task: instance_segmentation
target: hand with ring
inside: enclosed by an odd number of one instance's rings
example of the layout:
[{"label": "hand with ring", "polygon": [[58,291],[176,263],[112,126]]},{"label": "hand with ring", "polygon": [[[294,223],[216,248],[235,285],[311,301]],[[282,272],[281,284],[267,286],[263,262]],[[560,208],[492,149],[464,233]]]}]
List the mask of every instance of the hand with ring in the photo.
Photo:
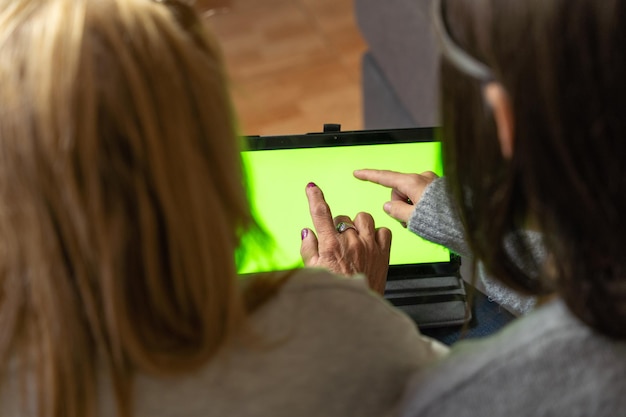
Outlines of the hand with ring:
[{"label": "hand with ring", "polygon": [[311,182],[306,189],[311,215],[315,231],[306,228],[302,230],[301,255],[305,265],[311,267],[322,267],[340,275],[349,276],[362,272],[367,278],[370,288],[383,295],[388,271],[391,240],[391,231],[386,228],[376,228],[372,216],[367,213],[358,213],[353,220],[346,216],[337,216],[333,218],[329,207],[325,200],[321,189]]}]

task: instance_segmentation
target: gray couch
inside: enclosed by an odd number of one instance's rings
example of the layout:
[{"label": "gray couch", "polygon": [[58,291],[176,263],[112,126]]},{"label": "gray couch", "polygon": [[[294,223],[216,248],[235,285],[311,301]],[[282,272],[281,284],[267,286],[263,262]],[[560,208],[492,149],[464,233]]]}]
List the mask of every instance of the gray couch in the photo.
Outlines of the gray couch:
[{"label": "gray couch", "polygon": [[362,60],[363,104],[364,129],[376,129],[423,126],[432,126],[437,124],[437,50],[430,23],[431,0],[355,0],[355,10],[358,26],[369,48]]}]

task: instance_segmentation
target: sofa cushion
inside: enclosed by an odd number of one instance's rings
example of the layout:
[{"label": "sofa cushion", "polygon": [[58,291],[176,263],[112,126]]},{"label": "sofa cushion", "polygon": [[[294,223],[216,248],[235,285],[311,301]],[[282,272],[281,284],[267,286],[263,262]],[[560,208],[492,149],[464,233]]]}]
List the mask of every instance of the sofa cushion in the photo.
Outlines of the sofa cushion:
[{"label": "sofa cushion", "polygon": [[363,112],[364,128],[369,130],[374,129],[382,129],[405,128],[415,127],[417,124],[407,110],[404,104],[400,102],[392,87],[373,57],[370,52],[366,52],[362,59]]},{"label": "sofa cushion", "polygon": [[437,125],[437,49],[430,21],[431,0],[355,0],[355,12],[359,28],[369,47],[370,52],[384,76],[392,87],[396,95],[418,127]]}]

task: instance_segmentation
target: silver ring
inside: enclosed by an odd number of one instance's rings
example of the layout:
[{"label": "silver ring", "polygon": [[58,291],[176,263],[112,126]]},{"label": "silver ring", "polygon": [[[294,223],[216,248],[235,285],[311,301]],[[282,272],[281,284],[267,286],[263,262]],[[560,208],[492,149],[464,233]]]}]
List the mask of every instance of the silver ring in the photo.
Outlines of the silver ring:
[{"label": "silver ring", "polygon": [[345,222],[341,222],[337,224],[336,229],[338,233],[342,233],[349,229],[353,229],[358,232],[357,228],[352,224]]}]

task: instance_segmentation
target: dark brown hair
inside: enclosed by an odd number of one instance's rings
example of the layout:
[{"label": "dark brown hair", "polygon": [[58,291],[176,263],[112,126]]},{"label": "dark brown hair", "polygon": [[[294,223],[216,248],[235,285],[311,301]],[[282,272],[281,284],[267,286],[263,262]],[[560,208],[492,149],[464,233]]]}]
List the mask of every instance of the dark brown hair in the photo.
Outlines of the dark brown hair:
[{"label": "dark brown hair", "polygon": [[[626,338],[626,110],[626,3],[619,0],[446,0],[444,18],[454,40],[471,55],[490,67],[497,81],[503,85],[512,104],[514,117],[514,156],[506,161],[501,154],[490,109],[483,99],[480,82],[462,73],[443,58],[441,65],[442,116],[445,166],[467,233],[471,248],[492,274],[513,288],[531,294],[559,292],[573,313],[596,330],[615,338]],[[530,223],[541,230],[549,256],[548,266],[540,278],[519,267],[519,263],[506,255],[505,240],[523,250],[525,242],[518,232]]]}]

